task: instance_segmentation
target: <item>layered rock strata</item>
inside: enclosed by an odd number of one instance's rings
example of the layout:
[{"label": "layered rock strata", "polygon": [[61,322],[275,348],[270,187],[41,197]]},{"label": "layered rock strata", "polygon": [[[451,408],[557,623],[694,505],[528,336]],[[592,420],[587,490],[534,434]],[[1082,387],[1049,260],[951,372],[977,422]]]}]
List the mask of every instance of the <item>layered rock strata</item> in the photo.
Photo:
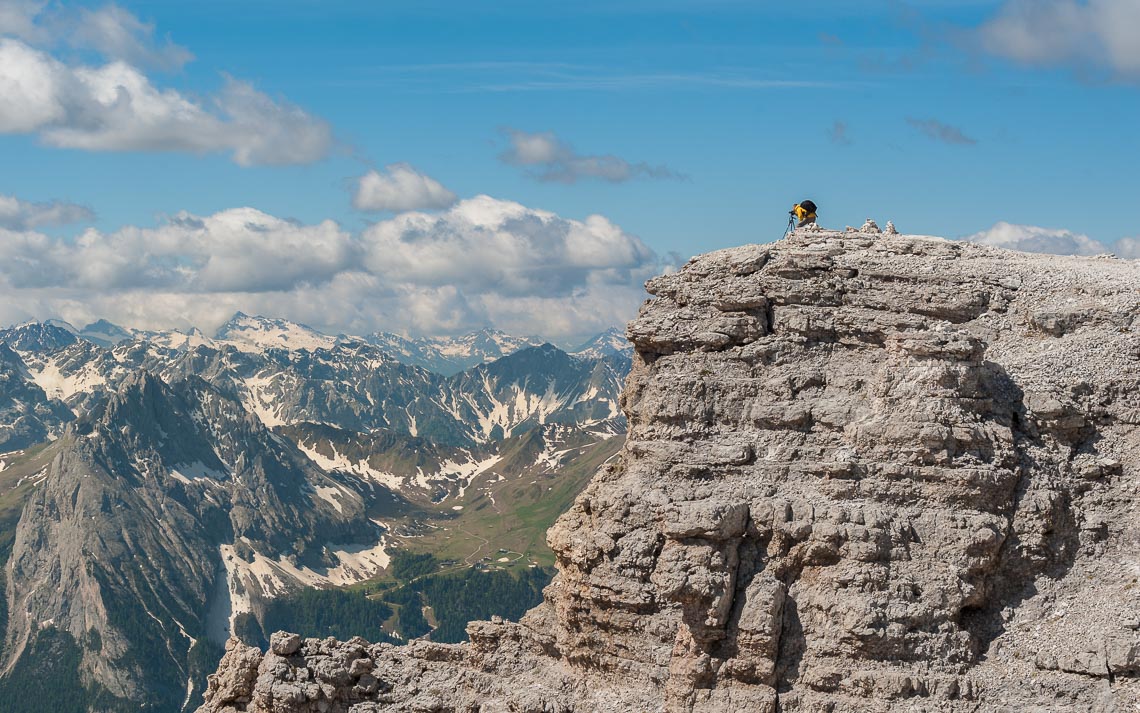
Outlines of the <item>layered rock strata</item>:
[{"label": "layered rock strata", "polygon": [[627,331],[638,352],[622,401],[631,429],[620,458],[605,467],[547,535],[559,564],[545,601],[518,623],[472,622],[469,645],[443,645],[422,641],[402,647],[275,636],[267,654],[231,641],[202,711],[828,711],[836,712],[1131,711],[1140,697],[1140,311],[1140,262],[1030,255],[934,238],[800,230],[781,242],[707,254],[646,285],[653,296]]}]

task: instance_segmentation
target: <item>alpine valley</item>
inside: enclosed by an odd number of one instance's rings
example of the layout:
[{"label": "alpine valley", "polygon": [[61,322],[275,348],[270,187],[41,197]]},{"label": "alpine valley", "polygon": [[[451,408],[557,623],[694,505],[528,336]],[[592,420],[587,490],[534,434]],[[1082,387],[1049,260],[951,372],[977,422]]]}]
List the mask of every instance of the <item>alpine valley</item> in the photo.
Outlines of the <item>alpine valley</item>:
[{"label": "alpine valley", "polygon": [[[126,329],[101,320],[81,330],[54,320],[0,330],[0,550],[6,594],[0,601],[0,694],[10,711],[193,711],[231,633],[255,644],[278,628],[342,637],[344,623],[375,640],[453,639],[470,618],[520,614],[539,601],[553,561],[544,532],[623,442],[627,424],[617,403],[632,355],[625,338],[612,330],[573,350],[488,330],[454,339],[408,339],[390,334],[331,337],[297,323],[238,314],[210,337],[196,330],[157,332]],[[456,622],[433,606],[445,598]]]}]

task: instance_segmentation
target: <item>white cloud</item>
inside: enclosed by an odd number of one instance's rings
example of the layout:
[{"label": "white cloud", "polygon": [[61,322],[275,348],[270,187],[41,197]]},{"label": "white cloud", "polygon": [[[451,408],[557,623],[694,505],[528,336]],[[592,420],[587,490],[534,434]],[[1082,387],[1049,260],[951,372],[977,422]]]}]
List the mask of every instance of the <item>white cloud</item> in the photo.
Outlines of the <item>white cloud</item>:
[{"label": "white cloud", "polygon": [[61,65],[42,52],[37,51],[18,41],[0,40],[0,133],[27,133],[62,119],[66,111],[61,101],[62,87],[66,74]]},{"label": "white cloud", "polygon": [[1012,224],[1004,221],[996,224],[989,229],[964,238],[966,241],[1026,252],[1089,256],[1110,252],[1109,248],[1102,243],[1085,235],[1062,229],[1052,229],[1035,226]]},{"label": "white cloud", "polygon": [[328,124],[285,102],[275,101],[246,83],[228,78],[221,93],[210,99],[210,107],[170,89],[159,89],[131,65],[118,61],[101,66],[69,66],[17,40],[0,40],[0,133],[37,133],[48,145],[96,151],[180,151],[198,153],[229,151],[240,166],[312,163],[326,156],[333,143]]},{"label": "white cloud", "polygon": [[1140,259],[1140,237],[1128,237],[1118,240],[1113,247],[1113,252],[1119,257],[1129,259]]},{"label": "white cloud", "polygon": [[405,162],[387,166],[383,174],[373,169],[359,179],[353,201],[354,208],[366,211],[402,211],[446,208],[454,204],[457,196],[437,181],[421,173]]},{"label": "white cloud", "polygon": [[108,234],[90,228],[73,239],[54,239],[32,231],[0,231],[0,262],[4,262],[9,284],[15,288],[56,288],[73,287],[100,292],[141,288],[190,293],[208,293],[234,290],[249,291],[288,290],[306,282],[327,280],[354,260],[355,239],[331,221],[307,227],[247,208],[226,211],[202,219],[183,212],[157,228],[126,227]]},{"label": "white cloud", "polygon": [[0,320],[57,317],[80,323],[103,317],[131,326],[154,328],[196,325],[210,331],[237,310],[283,316],[337,332],[361,333],[380,329],[423,334],[455,333],[487,325],[557,338],[595,332],[631,318],[644,297],[643,281],[665,267],[643,242],[599,215],[580,221],[481,195],[458,203],[440,214],[403,213],[354,235],[329,220],[312,226],[281,219],[250,208],[233,209],[205,217],[182,213],[151,229],[129,226],[110,233],[89,229],[72,238],[55,238],[30,230],[0,230]]},{"label": "white cloud", "polygon": [[30,202],[14,197],[0,194],[0,227],[12,230],[26,230],[46,226],[55,226],[92,220],[95,214],[89,208],[64,201]]},{"label": "white cloud", "polygon": [[633,163],[613,155],[579,155],[570,145],[551,132],[530,133],[508,128],[504,130],[510,144],[508,148],[500,154],[500,159],[505,163],[526,168],[531,176],[541,181],[574,183],[580,179],[591,178],[617,183],[637,178],[678,179],[682,177],[663,165],[653,166],[643,162]]},{"label": "white cloud", "polygon": [[179,68],[193,59],[193,55],[186,49],[167,40],[160,42],[155,39],[155,29],[153,24],[143,22],[128,11],[112,3],[96,10],[80,7],[71,28],[67,28],[66,41],[73,46],[90,48],[107,57],[123,60],[137,65],[171,69]]},{"label": "white cloud", "polygon": [[43,9],[46,3],[35,0],[3,0],[0,4],[0,35],[10,35],[30,40],[35,37],[43,36],[43,30],[36,25],[36,18]]},{"label": "white cloud", "polygon": [[548,212],[530,209],[521,204],[480,196],[461,202],[444,214],[407,213],[369,227],[364,233],[365,265],[375,272],[393,272],[417,283],[435,286],[452,285],[478,293],[493,292],[506,295],[568,295],[602,270],[636,270],[654,262],[652,252],[638,238],[628,235],[602,216],[591,216],[584,221],[569,220]]},{"label": "white cloud", "polygon": [[1070,65],[1104,68],[1119,75],[1140,77],[1140,1],[1129,0],[1007,0],[998,13],[977,30],[977,38],[986,52],[1029,65]]},{"label": "white cloud", "polygon": [[[155,28],[114,3],[95,9],[26,0],[0,0],[0,133],[36,134],[46,145],[93,151],[172,151],[196,153],[229,152],[239,166],[313,163],[327,156],[334,144],[329,124],[284,100],[271,98],[248,83],[227,76],[220,92],[203,97],[191,96],[173,89],[159,87],[138,67],[179,68],[193,57],[188,51],[168,40],[156,40]],[[88,50],[107,60],[100,64],[67,63],[50,53],[60,47]]]},{"label": "white cloud", "polygon": [[167,40],[157,40],[154,25],[141,20],[129,11],[113,3],[95,9],[78,6],[65,6],[40,0],[1,0],[0,5],[0,34],[16,37],[30,44],[43,47],[65,46],[77,49],[92,50],[109,59],[126,61],[135,65],[165,69],[178,69],[194,58],[187,49]]}]

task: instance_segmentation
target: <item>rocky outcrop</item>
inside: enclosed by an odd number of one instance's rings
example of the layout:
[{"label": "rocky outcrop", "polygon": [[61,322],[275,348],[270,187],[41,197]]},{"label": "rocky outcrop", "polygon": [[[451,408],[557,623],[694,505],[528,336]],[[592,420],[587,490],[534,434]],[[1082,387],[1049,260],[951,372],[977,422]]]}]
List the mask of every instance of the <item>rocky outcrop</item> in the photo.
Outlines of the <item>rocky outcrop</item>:
[{"label": "rocky outcrop", "polygon": [[1140,467],[1140,262],[1030,255],[924,237],[812,230],[768,246],[751,246],[704,255],[646,285],[653,297],[627,331],[638,352],[622,401],[631,429],[620,459],[604,468],[548,535],[560,570],[541,605],[518,622],[471,623],[471,644],[449,646],[420,641],[404,647],[275,636],[267,654],[232,640],[201,711],[830,711],[834,712],[1123,711],[1140,699],[1140,521],[1136,491]]}]

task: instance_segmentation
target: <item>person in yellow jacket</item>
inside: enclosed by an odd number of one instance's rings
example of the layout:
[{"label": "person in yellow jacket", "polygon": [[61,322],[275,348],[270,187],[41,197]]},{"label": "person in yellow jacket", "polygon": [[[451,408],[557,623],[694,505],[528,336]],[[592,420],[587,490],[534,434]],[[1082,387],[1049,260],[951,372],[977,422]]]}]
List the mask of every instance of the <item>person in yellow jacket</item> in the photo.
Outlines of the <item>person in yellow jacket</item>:
[{"label": "person in yellow jacket", "polygon": [[813,201],[809,200],[805,200],[797,203],[789,213],[798,221],[796,227],[801,228],[805,226],[816,222],[816,216],[817,208]]}]

